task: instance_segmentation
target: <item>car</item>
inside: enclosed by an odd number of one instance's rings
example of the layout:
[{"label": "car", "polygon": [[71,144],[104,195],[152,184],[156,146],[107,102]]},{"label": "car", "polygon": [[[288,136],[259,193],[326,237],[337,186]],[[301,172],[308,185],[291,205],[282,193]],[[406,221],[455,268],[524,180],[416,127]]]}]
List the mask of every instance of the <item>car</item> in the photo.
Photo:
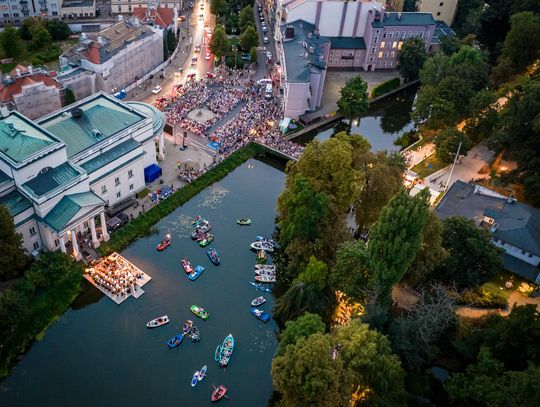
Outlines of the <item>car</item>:
[{"label": "car", "polygon": [[264,78],[260,79],[257,83],[259,85],[263,85],[272,84],[272,80],[268,78]]},{"label": "car", "polygon": [[265,35],[268,31],[267,27],[265,26],[263,26],[262,29],[263,33],[265,33]]},{"label": "car", "polygon": [[154,94],[158,94],[160,93],[162,89],[161,86],[158,85],[152,89],[152,93]]},{"label": "car", "polygon": [[269,50],[268,52],[267,50],[266,55],[268,59],[272,59],[272,54]]},{"label": "car", "polygon": [[181,76],[183,72],[183,68],[179,68],[179,69],[175,71],[174,75],[178,77],[179,76]]},{"label": "car", "polygon": [[248,53],[243,53],[241,57],[242,60],[246,61],[250,61],[251,59],[250,54]]},{"label": "car", "polygon": [[205,60],[210,60],[211,58],[211,53],[207,52],[205,56]]},{"label": "car", "polygon": [[199,14],[198,19],[202,21],[204,18],[204,14]]},{"label": "car", "polygon": [[260,22],[264,22],[264,18],[261,14],[260,18]]},{"label": "car", "polygon": [[187,80],[190,81],[195,79],[196,77],[196,73],[191,73],[187,75]]},{"label": "car", "polygon": [[269,42],[269,41],[268,37],[264,37],[263,39],[263,43],[266,44],[270,43]]},{"label": "car", "polygon": [[212,72],[206,72],[206,77],[210,79],[212,79],[216,78],[216,74]]},{"label": "car", "polygon": [[196,53],[201,51],[201,45],[199,44],[197,44],[194,49],[194,53],[195,51]]}]

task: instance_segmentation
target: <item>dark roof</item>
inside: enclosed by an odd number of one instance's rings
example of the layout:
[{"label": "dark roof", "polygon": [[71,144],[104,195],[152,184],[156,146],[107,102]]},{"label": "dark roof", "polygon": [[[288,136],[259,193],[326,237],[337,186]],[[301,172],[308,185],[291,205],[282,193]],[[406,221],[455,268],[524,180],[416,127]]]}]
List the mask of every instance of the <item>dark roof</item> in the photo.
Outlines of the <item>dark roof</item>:
[{"label": "dark roof", "polygon": [[386,12],[381,14],[382,20],[376,19],[372,24],[372,28],[381,28],[387,26],[423,26],[434,25],[435,21],[431,13],[413,12]]},{"label": "dark roof", "polygon": [[140,143],[133,139],[128,139],[128,140],[100,154],[94,158],[79,165],[89,173],[91,173],[107,165],[140,146]]},{"label": "dark roof", "polygon": [[68,161],[59,166],[42,173],[33,178],[22,185],[25,190],[38,197],[42,196],[56,189],[69,183],[81,174],[79,170],[72,166]]},{"label": "dark roof", "polygon": [[4,182],[12,180],[12,178],[10,177],[0,169],[0,184],[4,183]]},{"label": "dark roof", "polygon": [[329,37],[331,44],[331,49],[366,49],[366,45],[363,37]]},{"label": "dark roof", "polygon": [[455,32],[442,21],[436,21],[436,24],[433,36],[432,35],[431,43],[432,45],[436,45],[440,44],[440,38],[447,36],[455,36],[456,34]]},{"label": "dark roof", "polygon": [[19,214],[32,207],[32,203],[17,190],[15,190],[1,197],[0,198],[0,205],[4,205],[8,210],[11,216],[14,217]]},{"label": "dark roof", "polygon": [[512,272],[531,281],[539,283],[538,279],[540,271],[540,269],[513,256],[506,253],[502,253],[501,257],[503,265],[507,270]]}]

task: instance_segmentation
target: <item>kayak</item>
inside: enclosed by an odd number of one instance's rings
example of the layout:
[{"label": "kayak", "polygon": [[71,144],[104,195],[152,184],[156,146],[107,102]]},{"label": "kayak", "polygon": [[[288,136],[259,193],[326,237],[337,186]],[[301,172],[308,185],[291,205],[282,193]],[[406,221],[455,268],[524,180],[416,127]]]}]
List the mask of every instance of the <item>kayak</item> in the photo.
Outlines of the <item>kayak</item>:
[{"label": "kayak", "polygon": [[155,328],[169,323],[169,319],[167,315],[165,315],[154,319],[150,321],[146,324],[147,328]]},{"label": "kayak", "polygon": [[211,261],[214,265],[219,265],[220,263],[220,258],[216,249],[212,248],[208,249],[210,250],[207,250],[207,254]]},{"label": "kayak", "polygon": [[219,385],[216,389],[215,387],[213,393],[212,391],[211,400],[212,402],[216,402],[222,399],[225,395],[227,391],[227,387],[223,386],[224,385]]},{"label": "kayak", "polygon": [[[227,366],[229,362],[233,352],[235,344],[232,334],[229,334],[224,340],[222,346],[221,344],[220,351],[218,357],[218,362],[221,367]],[[216,358],[218,349],[216,349],[215,359]]]},{"label": "kayak", "polygon": [[190,333],[193,325],[193,322],[190,320],[186,320],[183,326],[183,335],[186,335]]},{"label": "kayak", "polygon": [[266,299],[262,296],[260,296],[251,301],[251,305],[255,307],[256,307],[265,303],[266,301]]},{"label": "kayak", "polygon": [[207,369],[207,365],[204,365],[200,371],[199,372],[198,381],[202,381],[204,378],[206,374]]},{"label": "kayak", "polygon": [[200,241],[199,244],[202,247],[204,247],[208,245],[214,240],[214,236],[210,233],[206,235],[205,238]]},{"label": "kayak", "polygon": [[202,273],[204,271],[204,267],[197,265],[194,271],[188,275],[188,278],[192,281],[196,280]]},{"label": "kayak", "polygon": [[257,318],[265,323],[267,323],[270,319],[271,318],[270,315],[262,310],[252,307],[251,310],[252,315],[253,315]]},{"label": "kayak", "polygon": [[193,326],[191,329],[191,334],[190,336],[193,342],[198,342],[200,339],[200,332],[197,326]]},{"label": "kayak", "polygon": [[256,275],[255,278],[257,281],[265,283],[272,283],[276,282],[276,280],[275,275]]},{"label": "kayak", "polygon": [[199,371],[195,371],[191,381],[191,387],[195,387],[195,386],[198,382],[199,373],[200,373]]},{"label": "kayak", "polygon": [[207,320],[209,316],[208,312],[203,308],[196,305],[192,305],[191,308],[192,313],[193,313],[197,316],[203,319],[203,320]]},{"label": "kayak", "polygon": [[173,348],[179,346],[183,339],[183,335],[179,334],[169,339],[169,340],[167,343],[167,344],[169,348]]},{"label": "kayak", "polygon": [[251,223],[251,219],[247,218],[241,218],[237,220],[237,224],[240,225],[244,225],[244,226],[252,224]]},{"label": "kayak", "polygon": [[249,284],[253,286],[257,289],[263,291],[265,291],[270,293],[273,291],[270,289],[262,286],[262,284],[253,282],[249,282]]},{"label": "kayak", "polygon": [[188,274],[193,272],[193,267],[192,265],[187,258],[185,258],[181,260],[181,264],[185,272],[188,273]]}]

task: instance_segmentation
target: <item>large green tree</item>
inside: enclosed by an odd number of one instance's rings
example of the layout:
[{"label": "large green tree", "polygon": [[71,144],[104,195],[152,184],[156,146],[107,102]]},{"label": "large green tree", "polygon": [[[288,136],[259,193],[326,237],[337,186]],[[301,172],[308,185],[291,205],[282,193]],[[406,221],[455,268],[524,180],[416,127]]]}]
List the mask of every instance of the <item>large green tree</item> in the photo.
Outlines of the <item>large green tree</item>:
[{"label": "large green tree", "polygon": [[368,101],[367,84],[361,76],[358,76],[348,81],[344,87],[340,90],[340,97],[337,103],[339,110],[343,116],[351,121],[360,117],[368,111],[369,107]]},{"label": "large green tree", "polygon": [[222,26],[216,26],[209,45],[210,50],[212,53],[218,60],[227,55],[230,49],[230,44],[225,31]]},{"label": "large green tree", "polygon": [[365,245],[362,241],[353,240],[342,243],[336,254],[336,259],[330,275],[330,281],[333,288],[346,294],[347,297],[355,301],[360,301],[364,299],[365,291],[369,288],[370,276],[369,270],[367,267],[367,259]]},{"label": "large green tree", "polygon": [[441,161],[448,164],[453,162],[459,149],[459,155],[466,155],[471,146],[471,142],[466,134],[458,130],[454,127],[448,127],[440,132],[434,139],[435,151],[436,157]]},{"label": "large green tree", "polygon": [[378,220],[370,229],[367,253],[369,266],[373,275],[372,284],[380,293],[382,302],[390,303],[390,296],[393,285],[399,282],[412,264],[421,245],[423,230],[426,222],[429,205],[428,200],[429,193],[426,189],[412,198],[406,190],[399,191],[381,212]]},{"label": "large green tree", "polygon": [[241,35],[239,39],[239,44],[241,49],[248,51],[253,47],[256,47],[258,44],[258,33],[252,25],[248,25],[247,27]]},{"label": "large green tree", "polygon": [[300,338],[306,338],[313,334],[318,333],[325,334],[326,326],[319,315],[310,313],[305,313],[297,319],[292,321],[287,321],[285,324],[285,328],[281,333],[279,339],[279,347],[276,355],[283,355],[288,346],[296,344]]},{"label": "large green tree", "polygon": [[32,38],[32,46],[34,49],[38,49],[43,47],[46,45],[50,44],[52,40],[51,36],[49,32],[46,28],[43,28],[33,33]]},{"label": "large green tree", "polygon": [[11,26],[6,26],[0,34],[0,45],[6,57],[10,57],[14,58],[19,56],[23,50],[23,43],[19,35],[18,30]]},{"label": "large green tree", "polygon": [[469,118],[465,121],[464,131],[470,140],[477,142],[489,138],[497,129],[500,125],[500,121],[497,104],[497,97],[494,92],[487,90],[482,90],[470,99],[470,109]]},{"label": "large green tree", "polygon": [[4,205],[0,205],[0,280],[6,280],[18,276],[25,267],[27,263],[27,258],[22,248],[22,237],[15,230],[13,219],[6,207]]},{"label": "large green tree", "polygon": [[[250,26],[255,27],[255,24],[253,14],[253,7],[249,5],[242,8],[239,13],[239,24],[240,30],[245,31],[249,25]],[[244,48],[247,49],[249,48]]]},{"label": "large green tree", "polygon": [[427,58],[427,54],[424,41],[421,38],[415,37],[405,41],[398,55],[398,69],[405,82],[408,82],[419,78],[419,73]]},{"label": "large green tree", "polygon": [[46,22],[46,28],[49,32],[53,40],[58,41],[65,40],[70,36],[71,32],[70,28],[65,22],[56,20],[50,20]]}]

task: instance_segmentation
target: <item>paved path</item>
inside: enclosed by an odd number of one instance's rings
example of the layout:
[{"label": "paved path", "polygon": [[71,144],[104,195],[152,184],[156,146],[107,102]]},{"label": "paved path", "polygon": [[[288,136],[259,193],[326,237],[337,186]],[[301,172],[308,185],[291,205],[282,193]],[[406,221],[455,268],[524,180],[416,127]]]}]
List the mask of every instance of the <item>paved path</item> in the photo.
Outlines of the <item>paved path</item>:
[{"label": "paved path", "polygon": [[435,145],[431,142],[421,146],[416,149],[412,149],[404,151],[403,154],[407,162],[408,169],[410,169],[418,164],[435,153]]}]

